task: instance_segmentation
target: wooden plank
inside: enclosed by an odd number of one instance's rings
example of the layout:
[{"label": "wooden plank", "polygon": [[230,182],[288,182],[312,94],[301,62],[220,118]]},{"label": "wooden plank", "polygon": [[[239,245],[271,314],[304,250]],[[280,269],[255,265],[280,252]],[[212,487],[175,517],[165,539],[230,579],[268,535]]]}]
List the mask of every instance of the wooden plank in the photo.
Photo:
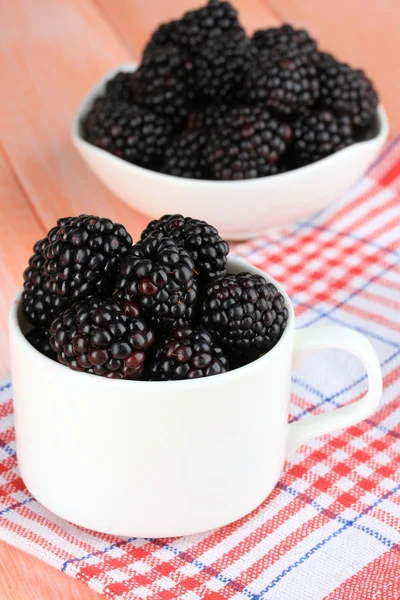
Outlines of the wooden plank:
[{"label": "wooden plank", "polygon": [[0,377],[4,376],[9,370],[7,322],[8,309],[12,299],[21,285],[23,271],[27,265],[29,257],[32,253],[32,247],[35,241],[44,236],[44,228],[35,215],[25,195],[19,186],[6,161],[0,150],[0,283]]},{"label": "wooden plank", "polygon": [[309,0],[302,2],[295,0],[263,0],[266,7],[274,11],[278,18],[285,22],[289,22],[295,25],[308,28],[320,43],[322,48],[337,54],[338,58],[355,66],[364,68],[375,82],[383,103],[389,114],[393,134],[400,133],[400,112],[398,108],[398,100],[400,96],[400,65],[398,58],[400,47],[400,3],[396,0],[385,0],[367,3],[363,0],[337,0],[333,3],[329,0]]},{"label": "wooden plank", "polygon": [[61,0],[42,0],[38,3],[27,0],[17,0],[2,4],[2,34],[0,38],[0,68],[3,80],[0,113],[0,135],[5,152],[45,227],[50,228],[58,217],[85,212],[107,216],[114,220],[123,222],[133,235],[137,235],[147,221],[114,197],[91,173],[75,150],[70,139],[70,131],[73,115],[83,95],[107,71],[119,64],[132,59],[96,7],[89,2]]},{"label": "wooden plank", "polygon": [[67,576],[59,571],[37,559],[1,542],[0,543],[0,600],[104,600],[104,596],[98,594],[91,590],[84,584]]},{"label": "wooden plank", "polygon": [[[159,24],[180,17],[185,12],[206,4],[206,0],[177,0],[161,2],[157,0],[115,0],[111,2],[107,0],[93,0],[108,18],[113,25],[115,30],[121,37],[126,47],[132,52],[136,59],[140,59],[141,52],[147,41],[151,32],[155,30]],[[255,29],[275,25],[278,21],[271,10],[259,0],[237,0],[232,2],[239,12],[240,19],[247,31],[251,32]]]}]

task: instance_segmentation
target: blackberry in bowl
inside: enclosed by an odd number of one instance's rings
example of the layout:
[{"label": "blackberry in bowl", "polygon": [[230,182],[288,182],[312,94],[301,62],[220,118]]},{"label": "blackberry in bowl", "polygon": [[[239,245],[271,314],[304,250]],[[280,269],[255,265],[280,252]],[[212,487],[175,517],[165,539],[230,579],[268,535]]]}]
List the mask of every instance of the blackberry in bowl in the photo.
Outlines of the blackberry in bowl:
[{"label": "blackberry in bowl", "polygon": [[[226,239],[238,240],[259,236],[269,229],[300,218],[321,208],[339,196],[356,181],[376,158],[388,135],[388,121],[373,84],[365,73],[336,60],[333,56],[319,50],[317,42],[307,31],[288,24],[258,31],[249,39],[241,25],[236,11],[230,3],[211,0],[208,4],[160,26],[154,33],[145,49],[141,64],[124,65],[104,77],[84,99],[75,118],[72,136],[78,150],[104,184],[127,204],[154,219],[163,213],[190,214],[214,224]],[[250,126],[239,131],[239,124],[231,122],[235,112],[248,120]],[[331,112],[329,124],[320,117]]]}]

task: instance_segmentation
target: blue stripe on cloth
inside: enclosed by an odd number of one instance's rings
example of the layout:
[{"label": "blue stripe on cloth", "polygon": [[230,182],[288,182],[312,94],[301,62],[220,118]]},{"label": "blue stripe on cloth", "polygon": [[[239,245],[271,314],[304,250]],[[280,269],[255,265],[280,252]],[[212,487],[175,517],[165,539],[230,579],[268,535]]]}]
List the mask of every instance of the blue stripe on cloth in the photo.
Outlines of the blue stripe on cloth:
[{"label": "blue stripe on cloth", "polygon": [[337,310],[342,306],[346,304],[355,297],[367,288],[371,284],[380,278],[388,272],[400,265],[400,258],[399,260],[381,270],[380,272],[372,277],[356,290],[352,292],[343,300],[336,305],[329,309],[329,311],[323,313],[317,317],[314,318],[304,325],[304,327],[308,327],[314,324],[321,319],[328,316],[332,313]]},{"label": "blue stripe on cloth", "polygon": [[[168,551],[182,559],[187,564],[191,564],[198,568],[201,571],[207,572],[215,578],[231,588],[244,594],[248,597],[254,600],[257,596],[230,578],[222,575],[222,574],[214,569],[171,545],[163,542],[161,540],[149,538],[142,538],[147,541]],[[69,564],[83,561],[94,557],[103,555],[115,548],[119,548],[139,538],[132,537],[117,543],[96,552],[65,561],[62,566],[61,571],[65,572]]]},{"label": "blue stripe on cloth", "polygon": [[293,563],[287,567],[276,577],[258,594],[252,600],[261,600],[266,593],[272,589],[287,575],[295,569],[299,567],[330,541],[340,535],[350,527],[354,527],[354,524],[376,507],[395,493],[400,490],[400,483],[390,490],[380,498],[366,508],[353,519],[344,523],[341,527],[319,542]]},{"label": "blue stripe on cloth", "polygon": [[[335,316],[334,318],[331,314],[327,314],[323,309],[320,309],[305,302],[298,300],[295,296],[291,296],[292,302],[297,306],[302,306],[306,308],[311,311],[315,312],[321,316],[321,318],[327,318],[333,322],[346,327],[351,327],[351,328],[372,338],[392,346],[399,348],[400,344],[392,340],[388,340],[388,339],[378,335],[371,331],[353,324],[349,324]],[[303,330],[303,327],[299,328]]]},{"label": "blue stripe on cloth", "polygon": [[9,382],[6,384],[1,386],[0,388],[0,392],[4,392],[3,391],[10,388],[11,386],[11,382]]},{"label": "blue stripe on cloth", "polygon": [[[328,402],[334,404],[335,407],[340,407],[339,403],[335,402],[335,399],[348,391],[366,379],[368,374],[364,374],[352,383],[346,386],[340,390],[329,396],[325,396],[321,391],[305,382],[298,377],[294,376],[292,377],[292,381],[307,391],[312,393],[322,400],[309,408],[304,410],[289,421],[292,422],[296,421],[310,413],[311,413],[317,408]],[[385,366],[395,358],[400,355],[400,348],[381,363],[382,368]],[[383,431],[388,432],[387,428],[381,425],[375,425]]]},{"label": "blue stripe on cloth", "polygon": [[33,499],[35,498],[31,497],[24,500],[25,501],[18,502],[4,509],[0,510],[0,517],[7,513],[27,504],[35,500]]},{"label": "blue stripe on cloth", "polygon": [[[328,509],[324,507],[306,494],[297,490],[293,486],[288,486],[278,481],[277,487],[293,496],[299,498],[319,512],[319,513],[324,514],[333,520],[335,520],[342,524],[347,524],[351,525],[351,520],[348,520]],[[373,537],[389,548],[397,546],[397,542],[395,542],[368,527],[357,524],[352,526],[358,530],[362,531]]]},{"label": "blue stripe on cloth", "polygon": [[16,455],[16,452],[12,449],[10,445],[6,444],[0,437],[0,448],[1,448],[11,457]]}]

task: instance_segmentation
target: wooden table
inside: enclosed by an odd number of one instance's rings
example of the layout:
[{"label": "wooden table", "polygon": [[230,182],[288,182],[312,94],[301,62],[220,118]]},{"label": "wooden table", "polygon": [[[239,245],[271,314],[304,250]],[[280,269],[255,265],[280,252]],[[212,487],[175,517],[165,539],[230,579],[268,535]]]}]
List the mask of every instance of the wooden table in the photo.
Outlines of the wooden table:
[{"label": "wooden table", "polygon": [[[71,144],[69,132],[72,118],[82,96],[106,72],[118,64],[139,59],[141,50],[149,34],[160,22],[178,16],[184,11],[197,6],[200,0],[4,0],[0,7],[0,70],[1,76],[0,133],[0,377],[8,372],[9,364],[7,345],[6,316],[9,303],[21,283],[21,278],[34,242],[43,236],[59,217],[83,212],[97,214],[122,222],[135,237],[147,220],[126,207],[101,185],[85,166]],[[400,69],[398,60],[400,32],[400,3],[396,0],[335,0],[236,0],[235,4],[248,31],[286,21],[309,28],[322,46],[355,65],[365,67],[376,83],[391,120],[393,132],[400,130],[400,111],[396,108],[400,94]],[[78,582],[16,549],[0,543],[0,600],[93,599],[101,597]]]}]

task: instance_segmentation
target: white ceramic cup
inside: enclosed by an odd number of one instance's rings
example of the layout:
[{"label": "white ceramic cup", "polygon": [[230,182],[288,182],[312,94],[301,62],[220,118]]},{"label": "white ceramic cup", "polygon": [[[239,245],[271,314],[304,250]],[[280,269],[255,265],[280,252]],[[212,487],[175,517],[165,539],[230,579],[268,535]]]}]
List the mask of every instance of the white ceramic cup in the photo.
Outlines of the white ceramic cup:
[{"label": "white ceramic cup", "polygon": [[[293,307],[287,295],[277,282],[245,261],[230,259],[229,271],[248,271],[261,274],[274,283],[284,296],[289,312],[288,326],[278,344],[262,358],[229,373],[196,380],[168,382],[149,382],[112,380],[72,371],[40,354],[25,339],[27,324],[22,314],[21,292],[12,304],[10,315],[10,341],[15,411],[18,461],[23,480],[34,497],[56,514],[76,524],[102,532],[126,536],[159,537],[185,535],[218,527],[242,517],[257,507],[271,492],[281,473],[285,457],[309,439],[359,422],[374,411],[381,397],[382,383],[379,361],[369,341],[359,333],[342,327],[322,327],[295,331]],[[288,413],[291,373],[311,352],[329,347],[350,351],[363,362],[369,377],[369,391],[355,403],[321,415],[308,417],[289,425]]]}]

